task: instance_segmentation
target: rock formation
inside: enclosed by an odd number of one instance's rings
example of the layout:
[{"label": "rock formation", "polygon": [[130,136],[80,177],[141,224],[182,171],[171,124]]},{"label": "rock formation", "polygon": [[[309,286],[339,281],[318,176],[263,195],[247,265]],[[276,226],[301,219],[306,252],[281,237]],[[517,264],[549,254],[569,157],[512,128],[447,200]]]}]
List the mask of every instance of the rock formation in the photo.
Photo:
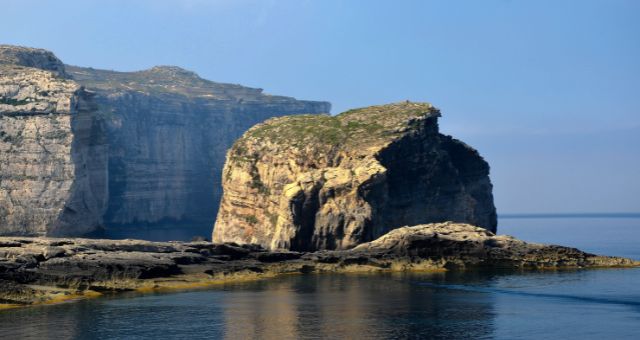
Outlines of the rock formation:
[{"label": "rock formation", "polygon": [[139,72],[118,72],[66,66],[49,51],[0,44],[0,234],[39,235],[43,234],[73,236],[93,231],[99,226],[109,231],[118,230],[117,236],[131,237],[130,230],[139,227],[172,229],[172,237],[190,238],[195,235],[209,235],[221,196],[220,174],[226,151],[233,141],[251,126],[270,117],[300,113],[329,112],[330,104],[323,102],[299,101],[292,98],[264,94],[261,89],[211,82],[178,67],[162,66]]},{"label": "rock formation", "polygon": [[274,118],[250,128],[229,150],[223,173],[223,196],[213,234],[213,242],[257,243],[269,249],[288,249],[302,251],[322,249],[347,249],[376,238],[397,227],[434,222],[451,221],[470,223],[495,232],[497,225],[488,165],[474,149],[459,141],[439,133],[437,120],[441,113],[430,104],[406,102],[347,111],[337,116],[309,115]]},{"label": "rock formation", "polygon": [[226,151],[239,136],[250,127],[270,117],[300,113],[314,113],[329,112],[330,104],[323,102],[301,101],[291,98],[264,94],[261,89],[250,88],[237,85],[217,83],[200,78],[196,74],[177,67],[162,66],[139,72],[117,72],[67,66],[67,71],[77,81],[95,93],[101,114],[107,118],[109,143],[109,204],[105,219],[106,228],[134,228],[140,226],[155,228],[167,225],[171,228],[185,228],[187,235],[210,235],[222,193],[220,177]]},{"label": "rock formation", "polygon": [[0,64],[11,65],[15,65],[49,71],[58,77],[68,78],[68,74],[66,74],[64,65],[52,52],[42,49],[31,48],[8,45],[0,45]]},{"label": "rock formation", "polygon": [[91,94],[75,82],[67,78],[62,63],[47,51],[0,45],[0,235],[77,235],[91,232],[101,224],[107,201],[107,148],[103,122],[95,114],[96,107]]},{"label": "rock formation", "polygon": [[466,224],[443,223],[397,228],[375,241],[363,244],[349,250],[305,253],[284,251],[269,252],[255,245],[215,244],[204,242],[156,242],[129,240],[108,240],[0,237],[0,309],[3,303],[26,305],[86,296],[94,296],[101,292],[179,288],[190,288],[228,281],[265,278],[285,273],[334,272],[365,272],[423,270],[462,270],[468,268],[495,268],[511,270],[557,268],[620,267],[640,266],[640,262],[622,258],[599,256],[566,247],[527,243],[508,236],[497,236],[487,230]]}]

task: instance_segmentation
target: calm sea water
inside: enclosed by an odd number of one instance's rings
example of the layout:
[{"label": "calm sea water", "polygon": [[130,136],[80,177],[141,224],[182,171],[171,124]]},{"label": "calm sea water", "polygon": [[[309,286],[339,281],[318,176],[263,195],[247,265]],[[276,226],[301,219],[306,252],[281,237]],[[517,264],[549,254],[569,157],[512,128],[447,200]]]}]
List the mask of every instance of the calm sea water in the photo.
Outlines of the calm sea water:
[{"label": "calm sea water", "polygon": [[[146,338],[215,339],[219,338],[234,339],[260,338],[271,339],[314,339],[318,338],[373,339],[419,338],[458,339],[640,339],[640,269],[606,269],[551,272],[533,272],[517,274],[501,272],[479,272],[423,274],[329,275],[292,275],[270,280],[221,286],[209,289],[168,294],[123,295],[67,304],[0,311],[0,338],[9,339],[29,338],[62,339],[131,339]],[[503,219],[499,231],[532,241],[570,245],[594,252],[640,259],[640,218],[563,218],[559,219]]]}]

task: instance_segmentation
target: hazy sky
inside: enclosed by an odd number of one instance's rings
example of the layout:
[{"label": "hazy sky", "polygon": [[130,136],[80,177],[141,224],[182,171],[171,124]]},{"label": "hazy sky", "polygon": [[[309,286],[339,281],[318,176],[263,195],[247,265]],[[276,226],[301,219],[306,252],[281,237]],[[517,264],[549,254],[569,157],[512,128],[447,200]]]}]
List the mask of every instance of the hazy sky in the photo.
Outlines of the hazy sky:
[{"label": "hazy sky", "polygon": [[491,165],[498,213],[537,212],[640,212],[640,1],[540,1],[448,1],[300,0],[254,1],[244,0],[54,1],[0,0],[0,42],[52,49],[67,64],[119,70],[138,70],[161,64],[178,65],[196,72],[207,79],[264,88],[268,93],[292,96],[301,99],[332,101],[334,114],[350,108],[403,100],[428,101],[442,109],[441,129],[477,148]]}]

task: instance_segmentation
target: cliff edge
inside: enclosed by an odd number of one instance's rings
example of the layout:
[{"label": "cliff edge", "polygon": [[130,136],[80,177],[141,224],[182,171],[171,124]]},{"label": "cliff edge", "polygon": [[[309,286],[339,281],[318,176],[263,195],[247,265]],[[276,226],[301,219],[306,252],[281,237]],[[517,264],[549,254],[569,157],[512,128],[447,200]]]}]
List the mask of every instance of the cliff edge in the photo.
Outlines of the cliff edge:
[{"label": "cliff edge", "polygon": [[157,66],[147,70],[132,72],[122,72],[72,66],[66,65],[66,71],[78,82],[96,94],[95,99],[106,121],[109,144],[109,201],[104,220],[107,237],[116,232],[118,236],[132,237],[138,229],[161,231],[157,234],[183,235],[181,239],[189,239],[193,236],[210,234],[222,193],[220,176],[226,152],[233,142],[252,126],[271,117],[301,113],[313,114],[330,112],[330,104],[326,102],[306,101],[288,97],[265,94],[262,89],[215,82],[201,78],[196,73],[174,66]]},{"label": "cliff edge", "polygon": [[58,77],[68,78],[69,77],[65,70],[65,66],[52,52],[42,49],[19,46],[5,45],[0,44],[0,64],[11,65],[15,65],[48,71]]},{"label": "cliff edge", "polygon": [[190,239],[194,236],[210,234],[222,193],[220,177],[226,151],[238,137],[250,127],[268,118],[299,113],[312,114],[331,111],[327,102],[297,100],[291,97],[268,95],[262,89],[205,80],[195,73],[175,66],[159,66],[136,72],[121,72],[65,65],[51,51],[18,46],[0,45],[0,235],[46,235],[75,236],[100,230],[103,237],[143,237],[157,240]]},{"label": "cliff edge", "polygon": [[96,107],[92,94],[67,77],[62,63],[49,52],[43,50],[1,45],[0,50],[0,235],[81,235],[94,231],[101,223],[107,200],[107,148],[105,136],[102,131],[102,121],[95,116]]},{"label": "cliff edge", "polygon": [[469,223],[495,232],[497,223],[488,165],[474,149],[459,141],[439,133],[437,120],[441,113],[430,104],[404,102],[347,111],[336,116],[322,115],[304,115],[276,118],[254,126],[239,139],[228,152],[223,174],[223,196],[213,234],[213,242],[257,243],[269,249],[286,249],[302,251],[325,249],[347,249],[375,239],[400,226],[449,221]]}]

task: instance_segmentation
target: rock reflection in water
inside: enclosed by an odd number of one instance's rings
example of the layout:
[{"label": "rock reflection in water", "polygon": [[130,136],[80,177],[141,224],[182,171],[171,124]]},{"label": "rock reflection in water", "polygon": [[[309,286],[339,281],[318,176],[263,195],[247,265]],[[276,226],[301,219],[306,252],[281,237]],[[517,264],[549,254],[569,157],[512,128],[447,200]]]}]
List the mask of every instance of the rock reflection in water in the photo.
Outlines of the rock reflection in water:
[{"label": "rock reflection in water", "polygon": [[72,305],[68,304],[67,305],[49,306],[40,306],[10,310],[0,310],[0,338],[5,339],[76,339],[80,337],[78,332],[83,328],[81,315],[91,313],[90,306],[80,304],[74,305],[70,313],[66,307]]},{"label": "rock reflection in water", "polygon": [[[426,274],[404,274],[389,275],[381,280],[379,275],[319,275],[299,276],[260,282],[226,295],[223,302],[225,319],[224,338],[229,339],[264,338],[270,339],[321,338],[396,338],[419,337],[442,338],[479,338],[491,336],[493,329],[492,297],[482,293],[452,291],[406,283],[412,280],[424,280]],[[430,274],[429,281],[457,281],[451,274]]]},{"label": "rock reflection in water", "polygon": [[433,338],[462,339],[491,337],[494,333],[494,312],[495,296],[489,293],[451,289],[443,289],[442,285],[477,281],[490,284],[491,278],[483,276],[475,278],[470,274],[441,273],[437,274],[396,274],[292,275],[261,281],[230,284],[210,289],[168,294],[122,295],[53,306],[46,306],[0,311],[1,338],[12,339],[27,338],[42,339],[136,339],[159,338],[218,339],[299,339],[333,338],[342,339]]}]

